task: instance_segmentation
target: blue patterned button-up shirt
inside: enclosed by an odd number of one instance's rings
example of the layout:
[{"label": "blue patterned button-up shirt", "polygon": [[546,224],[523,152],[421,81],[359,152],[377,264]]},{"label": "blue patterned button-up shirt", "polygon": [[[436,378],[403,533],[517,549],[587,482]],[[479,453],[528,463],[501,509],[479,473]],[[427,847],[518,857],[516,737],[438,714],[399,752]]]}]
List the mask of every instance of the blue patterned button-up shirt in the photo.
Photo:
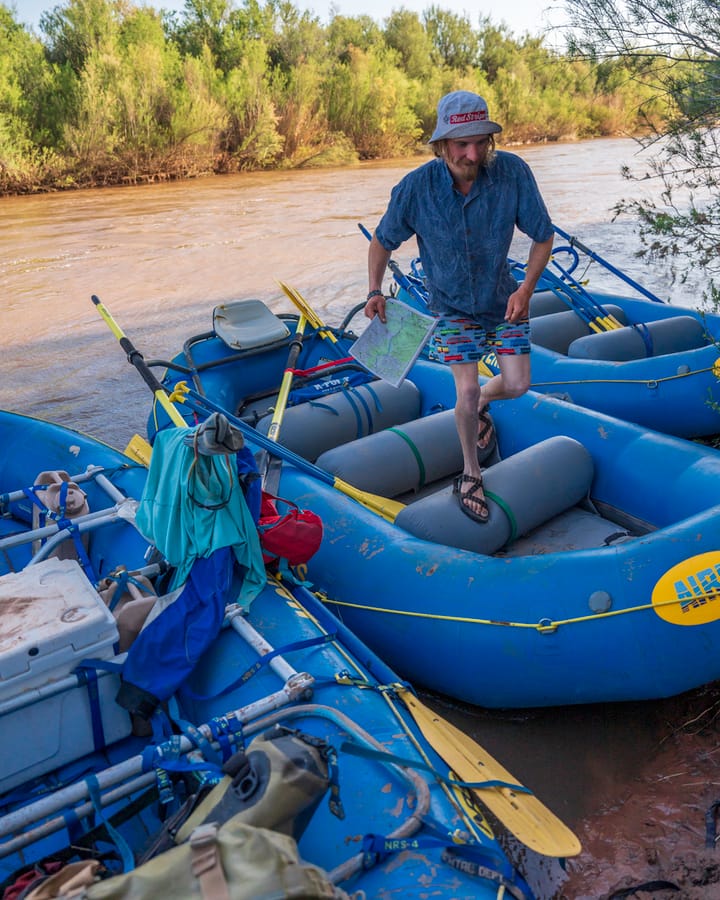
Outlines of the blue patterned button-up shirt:
[{"label": "blue patterned button-up shirt", "polygon": [[515,227],[537,242],[544,242],[554,235],[553,225],[529,166],[515,154],[498,151],[492,165],[482,168],[467,197],[455,189],[452,176],[444,160],[437,158],[408,173],[393,189],[389,205],[374,234],[386,250],[395,250],[415,233],[428,289],[430,308],[436,314],[465,316],[491,329],[504,320],[508,297],[518,285],[510,273],[507,258]]}]

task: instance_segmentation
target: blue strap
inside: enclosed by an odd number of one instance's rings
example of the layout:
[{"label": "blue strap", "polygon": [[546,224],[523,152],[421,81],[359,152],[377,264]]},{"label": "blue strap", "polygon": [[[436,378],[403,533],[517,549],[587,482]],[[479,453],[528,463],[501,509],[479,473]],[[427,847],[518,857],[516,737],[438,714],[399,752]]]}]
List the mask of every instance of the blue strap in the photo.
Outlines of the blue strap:
[{"label": "blue strap", "polygon": [[511,789],[517,793],[533,794],[531,790],[525,786],[496,779],[477,782],[467,782],[447,777],[430,766],[421,762],[400,757],[389,753],[368,748],[345,740],[340,746],[340,750],[356,756],[373,759],[406,767],[430,772],[436,778],[450,786],[465,788],[483,788],[498,787]]},{"label": "blue strap", "polygon": [[95,775],[91,774],[85,780],[90,798],[95,809],[98,820],[104,824],[112,840],[120,854],[123,868],[122,871],[127,872],[132,871],[135,867],[134,857],[130,848],[127,842],[105,815],[102,806],[99,783]]},{"label": "blue strap", "polygon": [[129,583],[136,587],[142,592],[152,596],[152,591],[148,586],[132,576],[127,570],[123,570],[118,573],[112,574],[107,576],[107,580],[116,583],[117,587],[110,602],[109,607],[110,611],[113,612],[122,596],[127,591]]},{"label": "blue strap", "polygon": [[328,410],[330,412],[334,415],[339,416],[340,412],[327,404],[323,403],[314,400],[310,400],[308,404],[312,407],[316,407]]},{"label": "blue strap", "polygon": [[[373,431],[373,417],[367,402],[357,390],[352,388],[345,392],[348,400],[353,404],[352,397],[354,397],[360,405],[361,404],[365,411],[368,423],[368,432],[370,435]],[[362,429],[362,424],[359,416],[356,412],[356,417],[358,421],[358,426],[357,437],[359,438],[363,436]]]},{"label": "blue strap", "polygon": [[358,405],[353,398],[354,389],[342,389],[341,393],[348,403],[355,416],[356,424],[356,438],[359,438],[363,436],[362,423],[362,419]]},{"label": "blue strap", "polygon": [[273,659],[284,654],[298,650],[320,645],[334,641],[337,637],[337,633],[333,632],[308,639],[294,642],[272,651],[266,654],[259,659],[238,678],[215,694],[209,695],[200,695],[193,692],[187,687],[183,687],[183,694],[192,700],[207,700],[219,697],[237,688],[245,683]]},{"label": "blue strap", "polygon": [[97,669],[83,661],[75,671],[81,685],[86,684],[90,708],[94,747],[94,751],[100,751],[106,746],[99,695]]},{"label": "blue strap", "polygon": [[632,325],[632,326],[638,333],[641,337],[645,346],[647,358],[653,356],[654,348],[651,335],[647,325],[644,323],[637,323]]},{"label": "blue strap", "polygon": [[375,407],[378,412],[382,412],[383,408],[382,403],[377,393],[374,389],[371,384],[364,385],[366,389],[373,399],[375,403]]},{"label": "blue strap", "polygon": [[80,819],[74,809],[63,809],[61,813],[68,833],[69,844],[74,845],[78,843],[83,834],[83,830],[80,823]]},{"label": "blue strap", "polygon": [[73,541],[79,562],[89,580],[93,585],[97,585],[98,579],[95,573],[89,557],[82,541],[82,537],[78,527],[73,520],[66,518],[57,519],[57,523],[59,531],[66,530]]}]

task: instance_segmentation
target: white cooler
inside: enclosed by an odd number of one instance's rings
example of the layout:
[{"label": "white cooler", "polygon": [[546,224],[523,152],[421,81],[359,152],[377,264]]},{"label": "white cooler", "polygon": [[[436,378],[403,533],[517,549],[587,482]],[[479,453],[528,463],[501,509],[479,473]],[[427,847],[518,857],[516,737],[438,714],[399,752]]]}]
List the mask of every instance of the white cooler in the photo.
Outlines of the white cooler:
[{"label": "white cooler", "polygon": [[[23,570],[0,577],[0,794],[95,750],[91,706],[87,686],[78,684],[72,672],[85,658],[112,659],[118,634],[114,618],[88,580],[77,561],[51,558]],[[110,744],[131,734],[130,716],[114,701],[119,685],[119,675],[99,670],[97,684],[105,743]]]}]

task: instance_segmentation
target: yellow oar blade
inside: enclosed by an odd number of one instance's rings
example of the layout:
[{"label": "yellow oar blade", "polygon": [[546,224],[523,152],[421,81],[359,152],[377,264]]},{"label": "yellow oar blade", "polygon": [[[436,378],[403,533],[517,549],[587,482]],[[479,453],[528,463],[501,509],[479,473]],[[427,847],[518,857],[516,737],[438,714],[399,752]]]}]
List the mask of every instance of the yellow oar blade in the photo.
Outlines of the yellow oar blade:
[{"label": "yellow oar blade", "polygon": [[298,291],[279,280],[278,284],[286,295],[310,324],[313,328],[320,332],[322,337],[326,337],[334,343],[337,343],[337,339],[334,334],[330,331]]},{"label": "yellow oar blade", "polygon": [[152,448],[148,441],[147,441],[138,434],[136,434],[130,440],[124,451],[124,454],[142,465],[149,466],[152,453]]},{"label": "yellow oar blade", "polygon": [[336,477],[333,483],[333,487],[342,493],[356,500],[367,508],[381,516],[391,523],[394,522],[396,517],[405,507],[403,503],[391,499],[363,491],[354,487],[350,484]]},{"label": "yellow oar blade", "polygon": [[[476,796],[517,839],[536,852],[549,857],[566,858],[579,854],[582,848],[579,839],[562,821],[533,794],[519,792],[508,787],[472,788]],[[400,691],[401,696],[426,739],[431,743],[459,779],[464,781],[495,780],[518,784],[517,780],[498,762],[470,737],[426,707],[410,691]]]}]

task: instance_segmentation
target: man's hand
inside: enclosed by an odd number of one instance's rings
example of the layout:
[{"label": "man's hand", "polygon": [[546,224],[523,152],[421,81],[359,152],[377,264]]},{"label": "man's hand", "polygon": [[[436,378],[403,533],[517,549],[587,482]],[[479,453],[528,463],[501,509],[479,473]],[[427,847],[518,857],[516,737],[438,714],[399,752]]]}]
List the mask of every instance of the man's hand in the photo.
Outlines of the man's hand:
[{"label": "man's hand", "polygon": [[380,294],[376,294],[367,301],[364,311],[365,316],[371,319],[377,315],[382,323],[386,323],[386,299],[384,295]]},{"label": "man's hand", "polygon": [[530,298],[533,292],[528,292],[527,288],[521,283],[516,290],[509,296],[504,320],[513,323],[517,322],[528,317],[529,313]]}]

